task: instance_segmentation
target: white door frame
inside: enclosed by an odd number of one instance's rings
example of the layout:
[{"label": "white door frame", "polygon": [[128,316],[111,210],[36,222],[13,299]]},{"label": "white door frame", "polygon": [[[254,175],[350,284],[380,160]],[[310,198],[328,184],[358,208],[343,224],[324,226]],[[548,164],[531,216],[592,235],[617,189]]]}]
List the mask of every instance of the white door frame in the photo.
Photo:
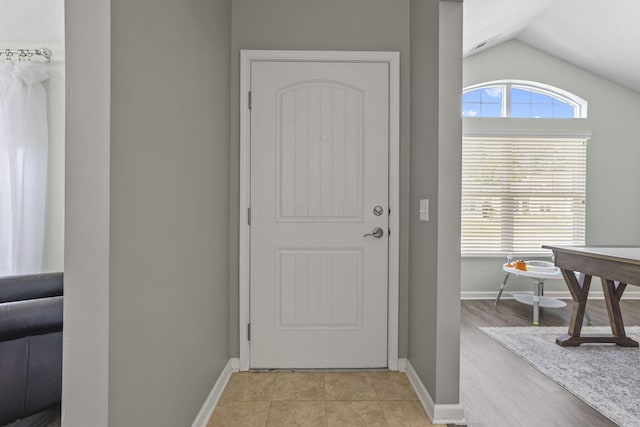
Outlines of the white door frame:
[{"label": "white door frame", "polygon": [[245,371],[250,369],[250,347],[248,339],[248,328],[250,313],[250,227],[248,223],[248,209],[250,205],[250,128],[249,92],[251,85],[251,61],[296,61],[341,62],[367,62],[388,63],[389,70],[389,206],[391,210],[389,218],[389,233],[388,320],[388,353],[388,370],[398,370],[399,284],[399,52],[358,52],[336,51],[285,51],[263,50],[241,50],[240,87],[240,191],[239,246],[239,310],[240,370]]}]

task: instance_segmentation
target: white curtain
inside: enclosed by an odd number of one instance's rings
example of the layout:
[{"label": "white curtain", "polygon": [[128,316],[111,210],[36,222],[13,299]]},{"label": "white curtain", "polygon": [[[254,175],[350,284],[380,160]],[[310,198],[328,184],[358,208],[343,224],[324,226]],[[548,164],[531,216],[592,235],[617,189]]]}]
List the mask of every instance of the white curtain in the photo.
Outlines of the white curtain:
[{"label": "white curtain", "polygon": [[46,176],[48,137],[46,103],[46,94],[41,82],[49,78],[45,66],[39,63],[0,61],[0,275],[31,273],[36,273],[42,270],[44,239],[46,192]]}]

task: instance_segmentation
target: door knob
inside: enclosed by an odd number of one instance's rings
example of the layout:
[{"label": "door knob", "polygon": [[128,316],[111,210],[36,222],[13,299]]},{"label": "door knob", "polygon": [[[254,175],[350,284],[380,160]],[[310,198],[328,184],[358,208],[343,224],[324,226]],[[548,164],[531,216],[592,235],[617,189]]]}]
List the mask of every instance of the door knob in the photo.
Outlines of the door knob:
[{"label": "door knob", "polygon": [[380,238],[384,235],[384,232],[382,228],[378,227],[377,227],[371,232],[373,233],[368,233],[363,236],[364,237],[372,236],[379,239]]}]

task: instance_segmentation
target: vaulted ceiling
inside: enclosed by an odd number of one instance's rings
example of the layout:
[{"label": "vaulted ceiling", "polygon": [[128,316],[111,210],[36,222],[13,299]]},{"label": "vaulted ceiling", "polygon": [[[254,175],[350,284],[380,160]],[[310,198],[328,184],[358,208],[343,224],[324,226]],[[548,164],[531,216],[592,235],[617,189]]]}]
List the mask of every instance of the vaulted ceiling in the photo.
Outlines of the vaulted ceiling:
[{"label": "vaulted ceiling", "polygon": [[464,30],[463,47],[465,56],[472,55],[509,40],[516,39],[536,48],[622,85],[640,92],[640,0],[464,0]]}]

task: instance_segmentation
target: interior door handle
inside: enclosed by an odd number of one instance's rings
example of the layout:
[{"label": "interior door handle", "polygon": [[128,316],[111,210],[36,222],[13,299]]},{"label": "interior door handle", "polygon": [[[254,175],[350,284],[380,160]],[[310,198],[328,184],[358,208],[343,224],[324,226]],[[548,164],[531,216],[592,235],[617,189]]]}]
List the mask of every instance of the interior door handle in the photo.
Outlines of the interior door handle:
[{"label": "interior door handle", "polygon": [[377,227],[371,232],[373,233],[368,233],[363,236],[364,237],[372,236],[379,239],[380,238],[384,235],[384,232],[382,228],[378,227]]}]

